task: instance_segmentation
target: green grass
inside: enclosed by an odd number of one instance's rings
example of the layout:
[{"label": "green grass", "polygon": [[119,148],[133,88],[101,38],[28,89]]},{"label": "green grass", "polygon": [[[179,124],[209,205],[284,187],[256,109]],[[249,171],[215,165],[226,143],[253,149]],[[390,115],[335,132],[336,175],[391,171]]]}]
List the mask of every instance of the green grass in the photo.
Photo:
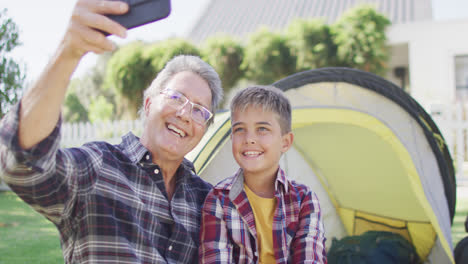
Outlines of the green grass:
[{"label": "green grass", "polygon": [[[452,227],[452,237],[453,247],[455,248],[456,244],[463,238],[468,235],[465,231],[464,223],[468,215],[468,195],[464,194],[464,195],[457,193],[458,199],[457,197],[456,210]],[[458,192],[460,192],[460,189],[458,189]],[[465,190],[467,189],[466,187]]]},{"label": "green grass", "polygon": [[[54,225],[35,211],[25,203],[12,192],[0,192],[0,264],[35,263],[45,263],[49,264],[58,263],[64,263],[60,246],[58,233]],[[464,222],[468,214],[468,196],[459,195],[456,208],[456,212],[452,229],[452,240],[454,248],[460,239],[468,235],[464,229]]]},{"label": "green grass", "polygon": [[44,217],[35,211],[12,192],[0,192],[0,264],[33,263],[64,263],[60,244],[58,231],[53,224]]}]

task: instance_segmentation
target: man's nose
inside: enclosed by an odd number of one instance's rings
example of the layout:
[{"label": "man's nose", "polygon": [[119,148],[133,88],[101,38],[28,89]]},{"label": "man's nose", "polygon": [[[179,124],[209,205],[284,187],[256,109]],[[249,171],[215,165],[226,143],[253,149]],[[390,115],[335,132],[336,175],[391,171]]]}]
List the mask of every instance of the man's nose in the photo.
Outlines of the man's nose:
[{"label": "man's nose", "polygon": [[176,115],[182,118],[183,120],[188,121],[190,120],[191,116],[192,105],[191,105],[188,100],[184,105],[180,106],[181,107],[177,110]]}]

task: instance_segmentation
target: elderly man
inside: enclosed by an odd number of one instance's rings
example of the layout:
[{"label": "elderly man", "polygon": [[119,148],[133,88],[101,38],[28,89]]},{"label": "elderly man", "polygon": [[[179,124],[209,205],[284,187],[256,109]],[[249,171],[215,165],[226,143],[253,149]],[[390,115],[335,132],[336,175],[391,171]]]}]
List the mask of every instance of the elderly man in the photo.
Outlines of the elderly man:
[{"label": "elderly man", "polygon": [[78,0],[63,40],[40,78],[15,107],[5,116],[0,125],[0,175],[20,197],[57,226],[66,263],[195,263],[198,258],[197,253],[201,206],[211,186],[195,175],[192,164],[183,157],[199,143],[211,120],[222,95],[221,82],[213,68],[197,57],[189,56],[178,56],[170,61],[145,92],[141,114],[144,119],[144,128],[140,139],[129,132],[118,146],[102,142],[91,142],[79,148],[59,149],[61,119],[60,113],[69,79],[83,55],[90,51],[98,53],[114,49],[113,45],[101,32],[106,32],[123,37],[126,33],[125,29],[102,14],[123,14],[129,9],[123,2],[96,0]]}]

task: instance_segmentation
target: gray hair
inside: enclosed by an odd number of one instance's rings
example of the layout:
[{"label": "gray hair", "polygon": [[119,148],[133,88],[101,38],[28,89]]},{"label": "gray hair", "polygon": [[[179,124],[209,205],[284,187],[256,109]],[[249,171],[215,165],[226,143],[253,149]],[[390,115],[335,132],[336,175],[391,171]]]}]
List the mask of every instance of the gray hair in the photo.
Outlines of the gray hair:
[{"label": "gray hair", "polygon": [[211,91],[211,111],[213,114],[213,118],[209,119],[208,126],[209,126],[213,123],[214,116],[217,110],[218,105],[222,99],[223,91],[219,76],[212,66],[207,63],[197,56],[189,55],[179,55],[174,57],[169,61],[166,64],[162,71],[160,71],[149,87],[144,91],[143,104],[139,112],[141,120],[145,123],[145,119],[144,106],[146,99],[158,95],[160,91],[164,90],[168,82],[178,73],[188,71],[198,75],[206,81]]},{"label": "gray hair", "polygon": [[291,106],[289,100],[281,90],[273,86],[265,86],[258,85],[254,86],[251,86],[239,91],[233,98],[230,104],[231,115],[231,119],[235,111],[243,112],[249,107],[259,107],[263,109],[263,111],[269,111],[277,114],[279,118],[278,121],[283,135],[291,131],[291,121],[292,117]]}]

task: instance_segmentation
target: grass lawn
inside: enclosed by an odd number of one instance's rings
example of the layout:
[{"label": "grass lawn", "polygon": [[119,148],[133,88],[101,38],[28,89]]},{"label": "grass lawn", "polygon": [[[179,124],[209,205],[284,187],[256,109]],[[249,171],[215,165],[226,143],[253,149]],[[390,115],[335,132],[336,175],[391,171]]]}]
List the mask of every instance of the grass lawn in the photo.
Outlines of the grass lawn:
[{"label": "grass lawn", "polygon": [[[0,192],[0,264],[33,263],[45,263],[49,264],[60,263],[64,263],[60,246],[58,233],[54,225],[23,202],[12,192]],[[452,229],[452,239],[454,248],[459,240],[468,235],[464,229],[464,222],[468,214],[468,195],[463,195],[458,192],[458,198],[455,217]]]},{"label": "grass lawn", "polygon": [[58,232],[53,224],[26,204],[12,192],[0,192],[0,264],[33,263],[45,263],[49,264],[60,263],[64,263],[59,238]]}]

